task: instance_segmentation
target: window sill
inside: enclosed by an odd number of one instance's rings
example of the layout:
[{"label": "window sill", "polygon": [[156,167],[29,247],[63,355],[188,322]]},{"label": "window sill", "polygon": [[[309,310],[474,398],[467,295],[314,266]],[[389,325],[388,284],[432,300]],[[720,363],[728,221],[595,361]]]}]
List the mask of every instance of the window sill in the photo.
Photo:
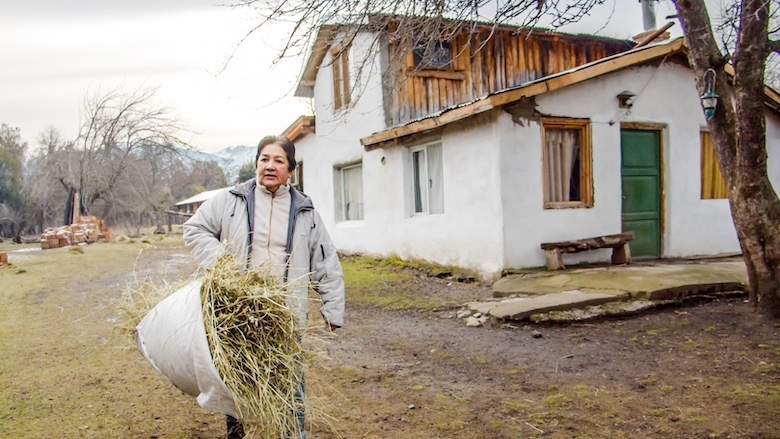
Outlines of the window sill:
[{"label": "window sill", "polygon": [[336,227],[343,228],[365,227],[365,220],[341,220],[336,223]]},{"label": "window sill", "polygon": [[447,69],[420,69],[414,70],[408,70],[408,76],[413,77],[429,77],[443,79],[458,80],[462,81],[466,79],[466,74],[463,70]]},{"label": "window sill", "polygon": [[591,208],[594,206],[590,203],[576,202],[562,202],[558,203],[544,203],[544,209],[552,210],[559,209],[587,208]]},{"label": "window sill", "polygon": [[411,214],[410,219],[419,218],[432,218],[440,217],[444,215],[444,213],[436,213],[420,212],[416,212]]}]

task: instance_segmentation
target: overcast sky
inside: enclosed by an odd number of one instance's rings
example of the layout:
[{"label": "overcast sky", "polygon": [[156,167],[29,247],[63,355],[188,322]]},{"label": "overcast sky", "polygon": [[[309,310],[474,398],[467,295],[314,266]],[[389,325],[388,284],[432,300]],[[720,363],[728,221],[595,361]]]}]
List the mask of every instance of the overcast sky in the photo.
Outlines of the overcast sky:
[{"label": "overcast sky", "polygon": [[[120,84],[135,88],[144,84],[159,88],[156,99],[160,103],[175,108],[182,120],[196,133],[191,136],[192,145],[210,153],[233,145],[255,145],[263,135],[280,133],[300,115],[309,113],[308,102],[291,96],[303,60],[292,59],[272,66],[283,36],[283,30],[277,29],[255,34],[236,49],[240,40],[256,23],[246,9],[220,6],[230,0],[0,0],[0,122],[21,129],[22,138],[33,148],[40,132],[53,125],[67,138],[74,138],[78,130],[81,102],[87,94],[112,88]],[[593,33],[625,39],[643,30],[639,0],[607,0],[606,5],[595,10],[587,20],[563,31]],[[673,9],[670,1],[662,0],[656,8],[660,27]],[[234,57],[221,74],[227,58],[235,51]],[[680,30],[677,23],[671,32],[679,36]]]}]

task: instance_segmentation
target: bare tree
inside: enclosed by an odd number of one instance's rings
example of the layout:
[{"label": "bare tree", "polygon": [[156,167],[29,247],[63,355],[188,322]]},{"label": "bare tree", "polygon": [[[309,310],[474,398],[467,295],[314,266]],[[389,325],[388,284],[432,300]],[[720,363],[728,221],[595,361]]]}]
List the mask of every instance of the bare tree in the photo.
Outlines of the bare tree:
[{"label": "bare tree", "polygon": [[27,201],[21,190],[23,183],[23,168],[24,158],[27,148],[27,143],[22,140],[19,128],[13,128],[5,124],[0,124],[0,236],[12,235],[15,242],[21,242],[21,234],[26,224],[24,213]]},{"label": "bare tree", "polygon": [[58,130],[53,127],[48,127],[37,137],[37,142],[41,148],[32,154],[25,163],[25,175],[23,191],[30,201],[30,224],[35,225],[38,234],[46,227],[57,225],[61,223],[67,195],[67,188],[50,178],[53,169],[58,167],[57,157],[60,151],[67,151],[72,149],[72,142],[65,141]]},{"label": "bare tree", "polygon": [[256,29],[274,22],[290,22],[294,25],[278,57],[299,54],[303,51],[318,27],[324,24],[339,26],[344,30],[355,32],[367,27],[388,30],[390,40],[402,40],[412,44],[427,40],[446,41],[452,38],[465,26],[473,26],[475,22],[514,23],[521,25],[534,25],[544,18],[550,19],[551,26],[557,28],[577,21],[590,12],[593,7],[603,4],[606,0],[476,0],[472,1],[454,0],[377,0],[373,1],[331,0],[239,0],[239,4],[253,7],[261,17]]},{"label": "bare tree", "polygon": [[91,213],[98,204],[102,211],[99,216],[108,219],[116,217],[118,204],[122,204],[120,185],[134,184],[125,180],[129,167],[148,151],[155,151],[154,160],[161,160],[164,156],[177,154],[177,148],[188,144],[180,136],[186,129],[170,108],[156,104],[154,99],[157,88],[143,87],[133,90],[120,86],[105,93],[97,92],[84,98],[82,114],[83,120],[76,142],[49,152],[57,158],[52,169],[53,177],[67,189],[74,188],[80,193],[80,209],[83,214]]},{"label": "bare tree", "polygon": [[[293,24],[279,51],[278,58],[302,55],[313,43],[321,25],[327,25],[330,31],[326,33],[326,40],[316,42],[330,46],[335,43],[339,50],[333,55],[334,60],[359,32],[382,30],[365,50],[375,53],[382,53],[390,57],[387,66],[402,65],[405,54],[413,48],[420,57],[420,66],[426,65],[438,53],[437,46],[441,42],[448,42],[462,34],[476,36],[477,23],[498,25],[509,22],[520,28],[534,26],[544,18],[554,27],[560,27],[577,21],[589,13],[592,8],[605,2],[606,0],[429,0],[236,0],[238,5],[249,7],[256,11],[261,18],[257,26],[248,32],[247,37],[259,28],[278,22]],[[354,61],[358,64],[350,73],[350,95],[359,100],[375,65],[368,58]],[[405,79],[398,77],[392,69],[381,72],[389,86],[396,86]],[[390,44],[394,47],[393,51],[385,50]],[[489,38],[480,42],[486,45]],[[342,112],[340,117],[345,117],[347,112]]]},{"label": "bare tree", "polygon": [[713,117],[707,121],[714,142],[717,158],[728,187],[732,214],[748,271],[751,291],[751,303],[767,313],[780,316],[780,203],[767,175],[766,126],[764,101],[765,69],[768,57],[772,52],[780,53],[780,43],[777,39],[778,27],[770,28],[772,17],[780,6],[764,0],[744,0],[730,9],[735,25],[733,51],[728,53],[729,44],[719,47],[703,0],[674,0],[690,47],[689,58],[697,80],[697,89],[703,94],[707,89],[706,76],[707,71],[722,72],[726,66],[733,70],[733,75],[716,74],[714,88],[721,101]]},{"label": "bare tree", "polygon": [[[764,93],[767,63],[780,54],[779,26],[777,16],[780,5],[776,0],[726,0],[721,20],[713,24],[703,0],[673,0],[687,40],[690,61],[700,93],[706,92],[705,76],[708,71],[716,72],[715,91],[722,100],[713,117],[707,121],[715,146],[717,157],[728,187],[733,219],[749,274],[752,304],[766,313],[780,316],[780,203],[767,175]],[[257,28],[273,22],[293,22],[294,26],[279,57],[298,54],[325,23],[337,31],[332,34],[348,38],[363,29],[382,30],[388,39],[377,44],[395,43],[408,50],[423,42],[448,41],[476,21],[491,22],[495,25],[512,22],[519,27],[537,25],[543,17],[555,28],[577,21],[606,0],[477,0],[468,2],[460,0],[383,0],[363,1],[341,0],[240,0],[240,4],[252,7],[263,16]],[[483,15],[487,9],[493,12]]]}]

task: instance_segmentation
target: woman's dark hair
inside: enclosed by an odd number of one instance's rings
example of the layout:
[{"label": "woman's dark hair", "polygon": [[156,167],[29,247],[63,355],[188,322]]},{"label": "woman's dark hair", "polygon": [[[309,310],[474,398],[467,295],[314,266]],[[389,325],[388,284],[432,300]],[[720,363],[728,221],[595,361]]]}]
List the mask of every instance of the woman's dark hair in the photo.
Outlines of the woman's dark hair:
[{"label": "woman's dark hair", "polygon": [[270,135],[265,137],[259,142],[254,163],[256,168],[259,157],[264,147],[271,144],[276,144],[282,147],[288,160],[288,171],[292,171],[296,168],[297,164],[295,157],[295,146],[286,136],[276,136]]}]

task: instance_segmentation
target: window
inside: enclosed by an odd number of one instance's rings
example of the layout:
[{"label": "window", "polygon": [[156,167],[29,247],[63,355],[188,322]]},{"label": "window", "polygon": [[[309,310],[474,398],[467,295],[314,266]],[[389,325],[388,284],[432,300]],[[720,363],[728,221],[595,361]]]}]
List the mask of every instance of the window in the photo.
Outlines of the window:
[{"label": "window", "polygon": [[297,161],[297,166],[293,171],[290,178],[290,184],[294,187],[300,192],[304,192],[303,181],[303,161]]},{"label": "window", "polygon": [[439,214],[444,212],[442,158],[442,147],[441,142],[410,150],[412,163],[412,183],[414,200],[414,214],[420,214],[426,213],[431,214]]},{"label": "window", "polygon": [[588,207],[592,206],[591,183],[590,138],[589,126],[586,120],[543,120],[543,152],[544,208],[569,207]]},{"label": "window", "polygon": [[332,66],[334,90],[334,109],[337,110],[347,106],[350,102],[350,88],[349,65],[349,52],[352,45],[347,45],[331,51],[333,57]]},{"label": "window", "polygon": [[343,167],[337,170],[337,191],[338,219],[342,221],[359,220],[364,220],[363,193],[363,186],[362,163]]},{"label": "window", "polygon": [[449,42],[439,42],[433,43],[419,42],[413,52],[414,66],[422,68],[431,68],[435,69],[442,68],[451,68],[452,60],[451,50]]},{"label": "window", "polygon": [[723,199],[728,198],[728,191],[715,155],[714,147],[711,134],[705,131],[700,132],[701,154],[701,199]]}]

